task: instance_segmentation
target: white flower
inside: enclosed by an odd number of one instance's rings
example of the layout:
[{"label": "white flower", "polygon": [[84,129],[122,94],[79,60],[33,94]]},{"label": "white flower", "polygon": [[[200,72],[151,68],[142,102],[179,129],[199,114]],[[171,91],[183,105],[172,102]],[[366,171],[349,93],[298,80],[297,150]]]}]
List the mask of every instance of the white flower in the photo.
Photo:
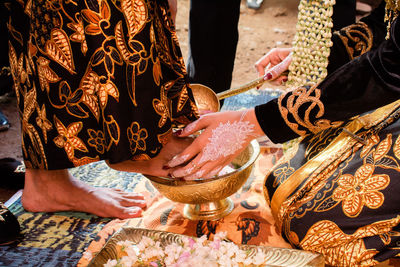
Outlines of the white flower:
[{"label": "white flower", "polygon": [[83,253],[83,258],[84,258],[90,261],[93,257],[93,254],[89,251],[87,251]]},{"label": "white flower", "polygon": [[256,255],[253,256],[253,263],[257,265],[260,265],[264,263],[265,261],[265,254],[259,249],[256,254]]},{"label": "white flower", "polygon": [[109,259],[105,265],[104,263],[104,267],[113,267],[117,265],[118,263],[118,261],[114,259],[113,260]]},{"label": "white flower", "polygon": [[[208,267],[228,267],[251,266],[256,266],[264,264],[266,256],[260,248],[253,256],[248,256],[247,252],[240,249],[237,245],[232,242],[221,241],[226,238],[226,232],[218,232],[214,237],[214,241],[208,241],[206,235],[199,238],[183,238],[181,243],[172,243],[163,247],[161,243],[145,236],[141,240],[138,244],[128,241],[117,242],[127,254],[118,260],[109,260],[104,266],[108,267],[121,266],[134,266],[138,261],[155,266],[158,260],[163,266],[172,267],[193,267],[197,266]],[[88,257],[91,255],[83,255]]]},{"label": "white flower", "polygon": [[121,265],[125,267],[125,266],[128,267],[132,266],[137,260],[137,258],[135,259],[136,258],[131,258],[128,256],[124,256],[120,259],[119,264]]}]

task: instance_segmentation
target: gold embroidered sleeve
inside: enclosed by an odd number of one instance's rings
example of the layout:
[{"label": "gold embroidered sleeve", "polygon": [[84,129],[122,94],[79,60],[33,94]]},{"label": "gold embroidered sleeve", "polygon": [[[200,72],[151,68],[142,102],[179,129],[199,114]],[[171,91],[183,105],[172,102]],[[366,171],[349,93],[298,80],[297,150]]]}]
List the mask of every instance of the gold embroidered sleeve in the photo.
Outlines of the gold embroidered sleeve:
[{"label": "gold embroidered sleeve", "polygon": [[350,60],[351,60],[371,50],[373,43],[373,32],[369,29],[367,24],[363,22],[359,22],[354,24],[353,24],[342,29],[340,31],[336,31],[334,34],[338,36],[342,42],[348,54]]},{"label": "gold embroidered sleeve", "polygon": [[304,135],[308,133],[316,133],[324,129],[331,127],[337,127],[343,123],[340,121],[331,122],[330,120],[322,118],[325,112],[324,104],[320,101],[321,91],[315,86],[312,87],[301,87],[287,94],[281,96],[278,101],[278,104],[281,115],[287,125],[296,133],[300,135]]}]

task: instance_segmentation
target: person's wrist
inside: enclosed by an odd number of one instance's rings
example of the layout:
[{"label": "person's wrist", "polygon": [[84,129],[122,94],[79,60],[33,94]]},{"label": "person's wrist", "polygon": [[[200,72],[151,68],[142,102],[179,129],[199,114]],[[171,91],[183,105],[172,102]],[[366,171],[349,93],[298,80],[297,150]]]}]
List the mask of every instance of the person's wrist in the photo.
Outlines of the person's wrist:
[{"label": "person's wrist", "polygon": [[254,138],[257,138],[261,136],[264,136],[265,134],[262,129],[258,122],[255,112],[255,109],[253,108],[247,110],[245,115],[243,119],[249,121],[253,126],[254,124],[254,132],[253,134]]}]

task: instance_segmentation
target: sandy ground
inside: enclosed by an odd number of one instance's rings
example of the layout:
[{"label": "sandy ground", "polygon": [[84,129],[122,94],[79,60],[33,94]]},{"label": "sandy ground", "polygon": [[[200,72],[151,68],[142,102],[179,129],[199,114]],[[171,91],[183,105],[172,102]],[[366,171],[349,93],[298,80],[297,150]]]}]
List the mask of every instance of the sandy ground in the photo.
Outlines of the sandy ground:
[{"label": "sandy ground", "polygon": [[[261,8],[256,11],[246,7],[246,1],[242,0],[240,21],[238,26],[239,30],[239,39],[233,76],[232,86],[238,86],[258,77],[254,67],[254,64],[258,59],[272,48],[277,47],[289,47],[295,32],[295,25],[297,18],[297,0],[265,0]],[[20,144],[20,128],[18,114],[16,107],[15,98],[6,103],[0,103],[0,109],[9,119],[12,125],[10,129],[4,132],[0,132],[0,158],[11,157],[22,160],[22,154]],[[178,10],[176,26],[184,58],[186,58],[188,47],[187,43],[188,37],[188,22],[189,0],[178,0]],[[0,201],[5,201],[15,192],[12,190],[5,190],[0,188]]]}]

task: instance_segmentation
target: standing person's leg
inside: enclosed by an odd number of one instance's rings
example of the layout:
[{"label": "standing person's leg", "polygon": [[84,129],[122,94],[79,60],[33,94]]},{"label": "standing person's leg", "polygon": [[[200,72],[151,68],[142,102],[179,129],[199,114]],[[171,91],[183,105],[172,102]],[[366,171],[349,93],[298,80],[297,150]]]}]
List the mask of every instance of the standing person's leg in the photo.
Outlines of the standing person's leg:
[{"label": "standing person's leg", "polygon": [[21,140],[26,172],[22,204],[27,211],[44,212],[72,210],[91,213],[104,217],[128,218],[138,216],[145,204],[141,195],[114,189],[92,187],[72,177],[66,169],[101,160],[108,162],[111,167],[119,170],[156,175],[167,175],[168,171],[161,169],[183,143],[177,144],[172,137],[172,123],[186,124],[198,117],[191,90],[186,90],[183,61],[169,14],[168,1],[150,0],[138,11],[139,22],[129,20],[132,10],[120,6],[119,2],[108,1],[92,2],[59,2],[64,8],[56,8],[45,1],[9,2],[12,6],[10,25],[10,61],[22,126]]},{"label": "standing person's leg", "polygon": [[[136,217],[141,215],[141,208],[146,206],[143,195],[130,192],[126,192],[117,189],[93,187],[71,176],[66,169],[52,171],[27,168],[25,176],[25,183],[24,192],[22,198],[22,204],[26,210],[34,212],[44,212],[76,210],[91,213],[103,217],[112,217],[123,218]],[[116,164],[108,164],[115,170],[157,175],[156,171],[160,169],[159,176],[165,176],[168,174],[168,170],[162,170],[162,167],[175,155],[181,152],[191,143],[192,139],[189,138],[185,139],[172,137],[169,141],[155,158],[147,161],[126,161]]]},{"label": "standing person's leg", "polygon": [[187,70],[190,83],[200,83],[212,88],[216,93],[229,89],[232,79],[232,74],[238,39],[238,24],[240,13],[240,0],[191,0],[189,28],[189,54],[187,64]]}]

